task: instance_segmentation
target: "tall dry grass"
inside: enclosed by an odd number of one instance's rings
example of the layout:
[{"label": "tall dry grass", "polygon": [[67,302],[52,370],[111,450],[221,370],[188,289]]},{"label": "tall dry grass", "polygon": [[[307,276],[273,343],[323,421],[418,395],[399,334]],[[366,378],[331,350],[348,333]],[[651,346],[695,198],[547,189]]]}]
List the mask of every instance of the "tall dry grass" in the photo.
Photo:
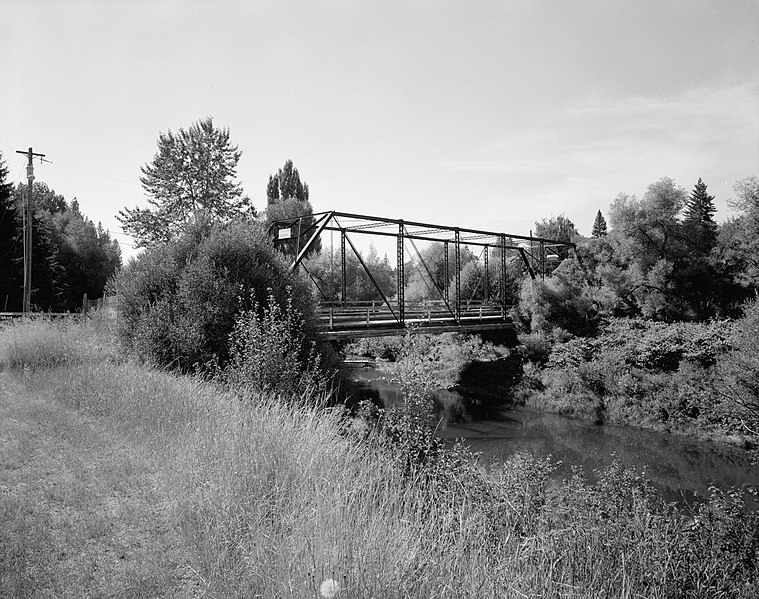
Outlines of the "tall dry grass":
[{"label": "tall dry grass", "polygon": [[93,313],[93,317],[80,319],[75,318],[54,320],[44,317],[26,318],[0,324],[0,369],[6,368],[25,371],[89,362],[114,361],[120,359],[115,343],[115,335],[113,323]]},{"label": "tall dry grass", "polygon": [[[23,379],[26,387],[116,426],[155,455],[162,468],[164,499],[170,503],[182,532],[197,547],[197,568],[214,597],[340,597],[344,598],[489,597],[617,597],[756,596],[759,558],[748,521],[734,510],[738,500],[723,495],[709,505],[710,512],[683,515],[659,503],[642,480],[620,469],[610,469],[592,485],[579,476],[558,486],[549,484],[549,464],[519,455],[497,473],[486,474],[475,467],[407,473],[405,461],[379,431],[353,433],[347,414],[266,395],[244,399],[210,382],[149,369],[134,363],[99,360],[63,362],[63,368],[41,368],[26,360],[36,375]],[[16,329],[17,347],[22,346],[22,329]],[[29,338],[42,334],[35,324]]]}]

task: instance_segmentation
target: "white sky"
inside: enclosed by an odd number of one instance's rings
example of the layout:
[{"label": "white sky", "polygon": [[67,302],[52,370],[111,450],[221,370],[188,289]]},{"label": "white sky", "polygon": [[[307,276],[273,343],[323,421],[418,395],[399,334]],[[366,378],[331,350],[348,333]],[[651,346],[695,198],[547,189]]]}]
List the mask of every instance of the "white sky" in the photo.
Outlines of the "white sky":
[{"label": "white sky", "polygon": [[[140,167],[154,157],[159,132],[184,127],[209,114],[217,126],[227,127],[242,152],[238,177],[257,209],[264,209],[267,178],[291,158],[310,187],[314,211],[337,210],[527,235],[536,220],[564,213],[588,236],[597,209],[605,210],[620,191],[642,195],[649,184],[666,175],[690,191],[700,176],[716,199],[719,221],[728,217],[726,202],[737,179],[759,172],[759,0],[244,1],[80,1],[0,0],[0,148],[14,184],[24,177],[24,157],[14,152],[32,147],[54,162],[36,166],[36,176],[69,200],[76,196],[85,215],[120,234],[118,209],[146,204],[139,181]],[[125,258],[134,251],[124,244]]]}]

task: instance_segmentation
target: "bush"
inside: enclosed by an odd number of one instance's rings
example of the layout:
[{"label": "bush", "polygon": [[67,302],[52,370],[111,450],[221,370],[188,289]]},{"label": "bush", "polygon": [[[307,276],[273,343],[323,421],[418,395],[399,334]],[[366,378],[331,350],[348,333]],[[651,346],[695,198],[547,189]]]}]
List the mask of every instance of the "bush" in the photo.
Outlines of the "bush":
[{"label": "bush", "polygon": [[292,291],[288,287],[285,307],[280,307],[273,294],[269,294],[266,306],[261,310],[257,301],[253,300],[253,309],[244,311],[239,314],[230,337],[230,361],[223,375],[228,384],[239,392],[250,391],[257,393],[276,392],[289,397],[314,398],[325,393],[327,382],[320,369],[320,360],[315,348],[315,343],[308,344],[303,329],[303,319],[293,306]]},{"label": "bush", "polygon": [[[744,351],[742,343],[749,344],[759,337],[759,325],[753,333],[750,321],[752,315],[740,322],[682,323],[667,324],[636,319],[611,319],[600,335],[594,338],[578,338],[560,343],[533,346],[546,337],[536,333],[521,337],[525,344],[524,352],[536,362],[525,374],[517,394],[529,405],[586,420],[636,426],[746,446],[754,444],[759,436],[756,427],[750,425],[752,412],[747,402],[759,395],[753,374],[759,367],[756,348]],[[541,356],[545,362],[543,368],[537,370]]]},{"label": "bush", "polygon": [[756,374],[759,370],[759,300],[754,300],[746,306],[744,317],[737,321],[729,341],[734,349],[722,357],[718,365],[718,370],[723,379],[723,394],[733,408],[733,415],[739,422],[743,431],[759,438],[759,379]]},{"label": "bush", "polygon": [[162,366],[176,367],[185,371],[212,363],[224,365],[229,359],[229,338],[239,312],[252,309],[252,302],[259,301],[259,312],[270,292],[280,305],[286,304],[286,289],[291,286],[293,307],[303,318],[303,332],[307,338],[314,330],[315,312],[309,286],[306,282],[290,273],[289,266],[283,256],[275,251],[260,223],[246,221],[224,226],[215,226],[206,237],[190,232],[175,243],[150,248],[127,265],[119,280],[121,318],[118,331],[123,346],[143,359]]},{"label": "bush", "polygon": [[514,319],[524,330],[556,335],[559,330],[570,336],[592,336],[597,333],[602,316],[597,307],[598,303],[594,297],[596,290],[588,285],[585,279],[585,272],[571,260],[564,260],[548,279],[543,281],[527,279],[522,285],[518,304],[512,312]]}]

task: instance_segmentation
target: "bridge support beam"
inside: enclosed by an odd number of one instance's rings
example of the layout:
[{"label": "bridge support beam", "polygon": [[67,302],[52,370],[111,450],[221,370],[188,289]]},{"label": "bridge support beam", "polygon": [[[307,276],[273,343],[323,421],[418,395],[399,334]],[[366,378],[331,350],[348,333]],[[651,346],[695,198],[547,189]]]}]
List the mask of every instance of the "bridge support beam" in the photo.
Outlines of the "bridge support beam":
[{"label": "bridge support beam", "polygon": [[449,245],[448,241],[444,241],[444,273],[445,279],[444,294],[444,298],[447,303],[450,299],[449,294],[449,286],[448,282],[450,281],[449,264]]},{"label": "bridge support beam", "polygon": [[460,244],[460,231],[457,227],[454,234],[455,238],[455,307],[456,321],[460,323],[461,317],[461,290],[460,285],[461,281],[460,277],[461,269]]},{"label": "bridge support beam", "polygon": [[341,230],[341,295],[340,300],[344,306],[346,302],[347,289],[346,264],[346,234],[345,230]]},{"label": "bridge support beam", "polygon": [[405,326],[405,283],[404,260],[404,247],[403,240],[405,235],[403,221],[401,220],[398,225],[397,246],[397,268],[396,272],[399,319],[401,326]]}]

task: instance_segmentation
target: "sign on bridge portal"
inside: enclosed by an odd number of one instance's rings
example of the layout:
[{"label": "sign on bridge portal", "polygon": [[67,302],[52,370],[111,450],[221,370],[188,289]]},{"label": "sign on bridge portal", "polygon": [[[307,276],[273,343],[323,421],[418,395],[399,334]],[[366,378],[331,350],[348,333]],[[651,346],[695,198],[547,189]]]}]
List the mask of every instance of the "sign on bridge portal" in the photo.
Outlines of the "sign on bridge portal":
[{"label": "sign on bridge portal", "polygon": [[[351,338],[403,334],[411,327],[427,332],[478,331],[509,328],[513,325],[509,317],[515,281],[520,277],[545,278],[566,258],[577,259],[574,243],[536,237],[338,212],[334,211],[295,217],[271,223],[270,233],[275,245],[292,260],[291,268],[303,270],[312,282],[319,297],[320,333],[328,338]],[[382,260],[372,248],[365,257],[357,248],[358,237],[371,236],[373,244],[382,239],[391,244],[396,254],[394,263],[386,254]]]}]

